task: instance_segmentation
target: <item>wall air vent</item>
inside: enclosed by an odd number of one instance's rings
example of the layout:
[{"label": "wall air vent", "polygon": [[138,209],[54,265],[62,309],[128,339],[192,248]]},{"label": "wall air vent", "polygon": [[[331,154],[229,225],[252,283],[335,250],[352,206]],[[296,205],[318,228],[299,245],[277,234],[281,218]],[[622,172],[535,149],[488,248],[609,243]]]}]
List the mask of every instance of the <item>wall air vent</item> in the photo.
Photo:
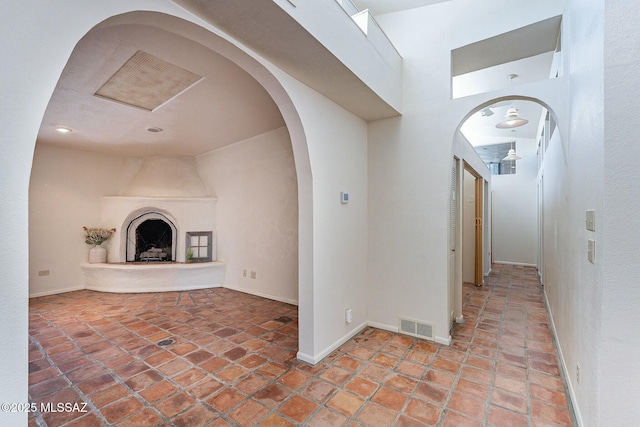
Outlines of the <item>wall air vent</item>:
[{"label": "wall air vent", "polygon": [[434,325],[427,322],[410,319],[399,317],[399,332],[416,337],[431,340],[435,340],[434,333]]},{"label": "wall air vent", "polygon": [[153,111],[199,82],[203,77],[142,51],[137,51],[132,57],[127,60],[95,94],[95,96],[146,110]]}]

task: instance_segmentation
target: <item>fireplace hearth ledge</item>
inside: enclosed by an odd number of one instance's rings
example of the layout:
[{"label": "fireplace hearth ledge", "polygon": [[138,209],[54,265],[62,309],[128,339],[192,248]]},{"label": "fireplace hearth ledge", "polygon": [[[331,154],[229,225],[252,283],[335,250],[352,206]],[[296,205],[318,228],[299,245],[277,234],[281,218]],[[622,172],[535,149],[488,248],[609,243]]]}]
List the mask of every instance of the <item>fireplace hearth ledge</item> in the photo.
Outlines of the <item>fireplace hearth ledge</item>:
[{"label": "fireplace hearth ledge", "polygon": [[85,279],[85,288],[96,291],[118,293],[136,293],[182,291],[218,287],[224,284],[225,263],[218,261],[204,263],[152,263],[148,264],[116,263],[101,263],[93,264],[85,263],[81,265]]}]

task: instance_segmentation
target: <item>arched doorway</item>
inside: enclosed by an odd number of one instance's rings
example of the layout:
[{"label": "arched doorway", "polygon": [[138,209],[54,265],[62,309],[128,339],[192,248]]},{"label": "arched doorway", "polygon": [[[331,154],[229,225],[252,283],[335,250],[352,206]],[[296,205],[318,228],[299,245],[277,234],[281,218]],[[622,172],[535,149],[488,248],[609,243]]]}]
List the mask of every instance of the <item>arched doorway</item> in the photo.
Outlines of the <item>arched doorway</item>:
[{"label": "arched doorway", "polygon": [[[284,88],[269,70],[249,55],[219,36],[183,19],[155,12],[132,12],[108,18],[90,30],[101,32],[109,37],[122,37],[142,31],[149,38],[148,31],[165,39],[175,38],[194,47],[198,56],[197,60],[202,60],[202,54],[218,55],[248,76],[258,86],[267,93],[271,100],[277,107],[277,112],[284,122],[291,144],[297,180],[298,218],[297,246],[298,254],[296,258],[298,275],[297,279],[297,292],[300,303],[299,318],[299,325],[301,332],[300,339],[309,343],[313,342],[312,318],[307,310],[313,303],[311,288],[313,260],[311,256],[312,236],[311,226],[312,222],[312,201],[310,167],[304,132],[296,111]],[[184,50],[176,49],[174,53],[178,55],[185,55]],[[312,351],[304,349],[302,342],[300,348],[311,355]],[[169,105],[157,108],[173,108]],[[158,126],[148,126],[154,129]]]},{"label": "arched doorway", "polygon": [[[484,218],[482,222],[484,229],[482,236],[485,242],[478,250],[482,251],[481,258],[485,266],[483,274],[489,274],[492,263],[501,263],[536,267],[542,276],[543,264],[543,221],[544,217],[543,200],[543,157],[549,140],[557,129],[553,112],[547,104],[535,98],[513,95],[490,100],[474,108],[460,123],[454,142],[454,155],[472,166],[476,176],[484,176],[488,185],[478,188],[475,194],[482,194],[486,202],[479,212]],[[462,255],[455,254],[459,257],[452,263],[450,278],[450,292],[456,316],[460,315],[463,277]],[[508,118],[504,117],[510,108],[516,108],[520,116],[528,120],[525,126],[507,128],[495,126]],[[459,227],[457,241],[461,246],[464,239],[461,213],[450,222],[452,227]],[[461,192],[457,202],[457,209],[461,210],[463,202]],[[511,149],[515,151],[516,159],[509,159]],[[460,172],[457,176],[461,180],[464,176]]]}]

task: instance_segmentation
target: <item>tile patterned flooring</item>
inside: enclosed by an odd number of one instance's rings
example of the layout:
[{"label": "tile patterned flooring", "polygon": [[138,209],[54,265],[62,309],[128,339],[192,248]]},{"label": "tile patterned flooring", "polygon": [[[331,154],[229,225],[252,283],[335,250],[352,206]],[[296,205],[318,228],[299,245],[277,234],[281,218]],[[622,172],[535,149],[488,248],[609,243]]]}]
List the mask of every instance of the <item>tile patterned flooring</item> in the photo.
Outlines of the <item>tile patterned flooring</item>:
[{"label": "tile patterned flooring", "polygon": [[[86,403],[86,412],[36,412],[29,416],[29,426],[315,426],[572,426],[571,414],[535,269],[496,264],[484,287],[464,284],[464,323],[455,327],[451,347],[368,327],[316,366],[297,361],[297,307],[221,288],[184,292],[145,294],[110,294],[84,290],[30,300],[29,395],[36,405],[51,403]],[[164,339],[174,339],[174,343],[163,347],[155,344]]]}]

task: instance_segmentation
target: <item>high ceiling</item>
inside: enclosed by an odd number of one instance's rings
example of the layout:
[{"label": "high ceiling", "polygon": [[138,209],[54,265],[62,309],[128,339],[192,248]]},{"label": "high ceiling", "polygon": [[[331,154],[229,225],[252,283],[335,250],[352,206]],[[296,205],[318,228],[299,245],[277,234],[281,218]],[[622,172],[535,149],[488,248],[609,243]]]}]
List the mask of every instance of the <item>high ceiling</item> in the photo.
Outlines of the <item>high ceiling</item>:
[{"label": "high ceiling", "polygon": [[[555,62],[560,41],[561,17],[557,16],[456,49],[452,53],[452,92],[454,98],[489,92],[519,85],[554,78],[554,67],[559,66]],[[533,102],[517,100],[496,103],[473,115],[463,125],[461,131],[473,146],[487,145],[524,139],[533,144],[538,135],[540,122],[544,113],[541,105]],[[530,121],[526,125],[511,129],[496,129],[496,124],[504,120],[507,110],[512,107],[516,108],[520,116]]]},{"label": "high ceiling", "polygon": [[[274,101],[259,83],[237,65],[202,45],[155,27],[136,25],[95,28],[78,43],[58,83],[44,117],[38,138],[38,143],[89,151],[94,151],[136,157],[164,155],[175,156],[193,156],[282,127],[285,123]],[[152,111],[133,107],[94,95],[138,50],[204,78]],[[478,113],[467,121],[462,130],[473,146],[504,141],[514,138],[536,138],[538,119],[543,112],[539,105],[520,101],[513,105],[507,102],[490,106],[491,116]],[[553,55],[543,54],[474,71],[454,77],[454,90],[472,93],[488,92],[512,84],[520,84],[547,78]],[[438,0],[358,0],[356,4],[377,14],[429,5],[443,2]],[[530,119],[530,124],[508,134],[495,128],[510,105],[518,108],[521,115]],[[72,133],[60,134],[54,129],[61,126],[71,129]],[[516,80],[508,81],[506,76],[512,73],[520,75]],[[201,4],[194,0],[179,0],[183,3]],[[351,95],[356,100],[362,89]],[[335,77],[339,69],[329,74]]]}]

